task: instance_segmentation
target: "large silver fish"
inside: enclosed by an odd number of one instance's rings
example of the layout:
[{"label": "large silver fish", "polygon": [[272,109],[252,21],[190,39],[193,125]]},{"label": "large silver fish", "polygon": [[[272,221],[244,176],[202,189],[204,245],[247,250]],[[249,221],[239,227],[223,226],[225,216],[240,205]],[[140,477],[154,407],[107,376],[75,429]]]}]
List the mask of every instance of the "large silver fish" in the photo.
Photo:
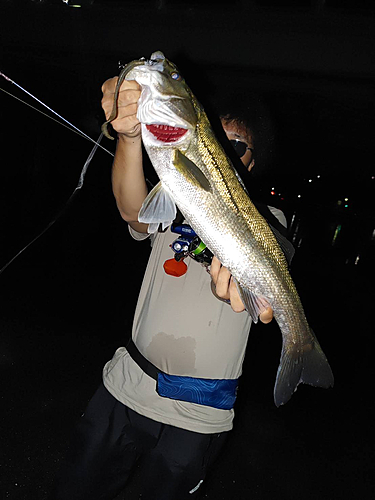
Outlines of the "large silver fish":
[{"label": "large silver fish", "polygon": [[255,322],[266,305],[270,304],[282,333],[283,341],[281,357],[274,390],[274,399],[277,406],[287,402],[300,383],[327,388],[333,385],[333,374],[326,358],[306,319],[300,299],[288,269],[286,259],[269,225],[253,205],[236,172],[214,135],[204,110],[190,90],[174,64],[167,60],[161,52],[154,52],[150,60],[142,59],[129,63],[120,74],[116,90],[112,114],[101,129],[108,138],[107,125],[117,116],[117,95],[123,79],[135,80],[141,85],[142,91],[138,104],[138,118],[142,125],[142,139],[147,152],[160,180],[159,184],[150,192],[139,213],[139,221],[149,224],[149,232],[155,232],[161,223],[164,229],[174,220],[177,206],[193,229],[212,252],[231,272],[247,310]]}]

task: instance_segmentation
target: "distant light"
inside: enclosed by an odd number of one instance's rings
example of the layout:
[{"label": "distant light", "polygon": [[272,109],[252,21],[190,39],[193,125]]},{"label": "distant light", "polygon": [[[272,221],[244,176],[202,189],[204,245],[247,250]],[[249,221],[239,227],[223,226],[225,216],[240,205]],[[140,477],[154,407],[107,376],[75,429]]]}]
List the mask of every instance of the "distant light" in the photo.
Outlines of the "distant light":
[{"label": "distant light", "polygon": [[75,3],[70,3],[70,0],[62,0],[63,2],[64,3],[70,7],[75,8],[81,8],[82,6],[79,2],[79,0]]},{"label": "distant light", "polygon": [[273,190],[271,190],[271,195],[275,195],[275,191]]},{"label": "distant light", "polygon": [[349,208],[348,207],[347,203],[346,205],[344,205],[345,208]]},{"label": "distant light", "polygon": [[319,175],[317,175],[318,180],[321,176]]},{"label": "distant light", "polygon": [[300,194],[296,197],[301,198],[301,195]]},{"label": "distant light", "polygon": [[347,202],[348,202],[348,198],[345,198],[344,201]]},{"label": "distant light", "polygon": [[336,228],[334,234],[331,245],[334,246],[338,236],[341,230],[342,226],[340,223]]},{"label": "distant light", "polygon": [[339,199],[337,202],[337,206],[338,204],[340,206],[342,203],[341,199],[340,201]]},{"label": "distant light", "polygon": [[309,179],[308,182],[311,183],[312,181],[312,179]]}]

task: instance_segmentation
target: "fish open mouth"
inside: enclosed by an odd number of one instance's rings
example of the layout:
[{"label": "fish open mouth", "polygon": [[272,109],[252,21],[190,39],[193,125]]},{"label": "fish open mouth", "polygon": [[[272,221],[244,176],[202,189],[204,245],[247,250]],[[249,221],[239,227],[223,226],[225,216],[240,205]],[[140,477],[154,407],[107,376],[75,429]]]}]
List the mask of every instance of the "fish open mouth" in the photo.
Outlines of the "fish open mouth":
[{"label": "fish open mouth", "polygon": [[180,139],[180,138],[187,133],[187,129],[165,125],[150,124],[145,126],[159,141],[166,142],[174,142]]}]

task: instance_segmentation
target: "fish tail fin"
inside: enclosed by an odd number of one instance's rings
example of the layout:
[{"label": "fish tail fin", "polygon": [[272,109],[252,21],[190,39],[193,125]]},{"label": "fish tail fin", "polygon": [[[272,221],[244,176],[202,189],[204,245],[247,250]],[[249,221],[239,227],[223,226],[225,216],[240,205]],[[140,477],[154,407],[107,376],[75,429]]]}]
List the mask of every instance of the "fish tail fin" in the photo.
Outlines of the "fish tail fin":
[{"label": "fish tail fin", "polygon": [[292,349],[283,347],[274,390],[274,399],[277,407],[286,403],[291,397],[300,383],[308,384],[317,387],[327,388],[333,386],[334,382],[333,374],[327,359],[316,338],[311,328],[309,341],[301,346],[294,345]]},{"label": "fish tail fin", "polygon": [[325,355],[312,329],[310,327],[310,332],[312,339],[311,343],[304,346],[303,367],[301,377],[301,382],[312,386],[326,388],[333,387],[334,383],[334,377],[331,368]]}]

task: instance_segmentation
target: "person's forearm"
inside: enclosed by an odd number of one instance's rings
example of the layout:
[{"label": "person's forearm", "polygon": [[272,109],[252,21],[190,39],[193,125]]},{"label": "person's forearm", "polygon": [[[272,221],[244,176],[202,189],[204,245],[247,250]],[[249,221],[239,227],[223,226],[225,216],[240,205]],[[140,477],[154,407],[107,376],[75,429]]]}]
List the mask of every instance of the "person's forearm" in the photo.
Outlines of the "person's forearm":
[{"label": "person's forearm", "polygon": [[119,134],[112,172],[112,183],[113,191],[119,211],[124,220],[131,222],[136,222],[138,218],[138,213],[148,192],[144,176],[142,164],[142,158],[141,137],[129,138]]}]

